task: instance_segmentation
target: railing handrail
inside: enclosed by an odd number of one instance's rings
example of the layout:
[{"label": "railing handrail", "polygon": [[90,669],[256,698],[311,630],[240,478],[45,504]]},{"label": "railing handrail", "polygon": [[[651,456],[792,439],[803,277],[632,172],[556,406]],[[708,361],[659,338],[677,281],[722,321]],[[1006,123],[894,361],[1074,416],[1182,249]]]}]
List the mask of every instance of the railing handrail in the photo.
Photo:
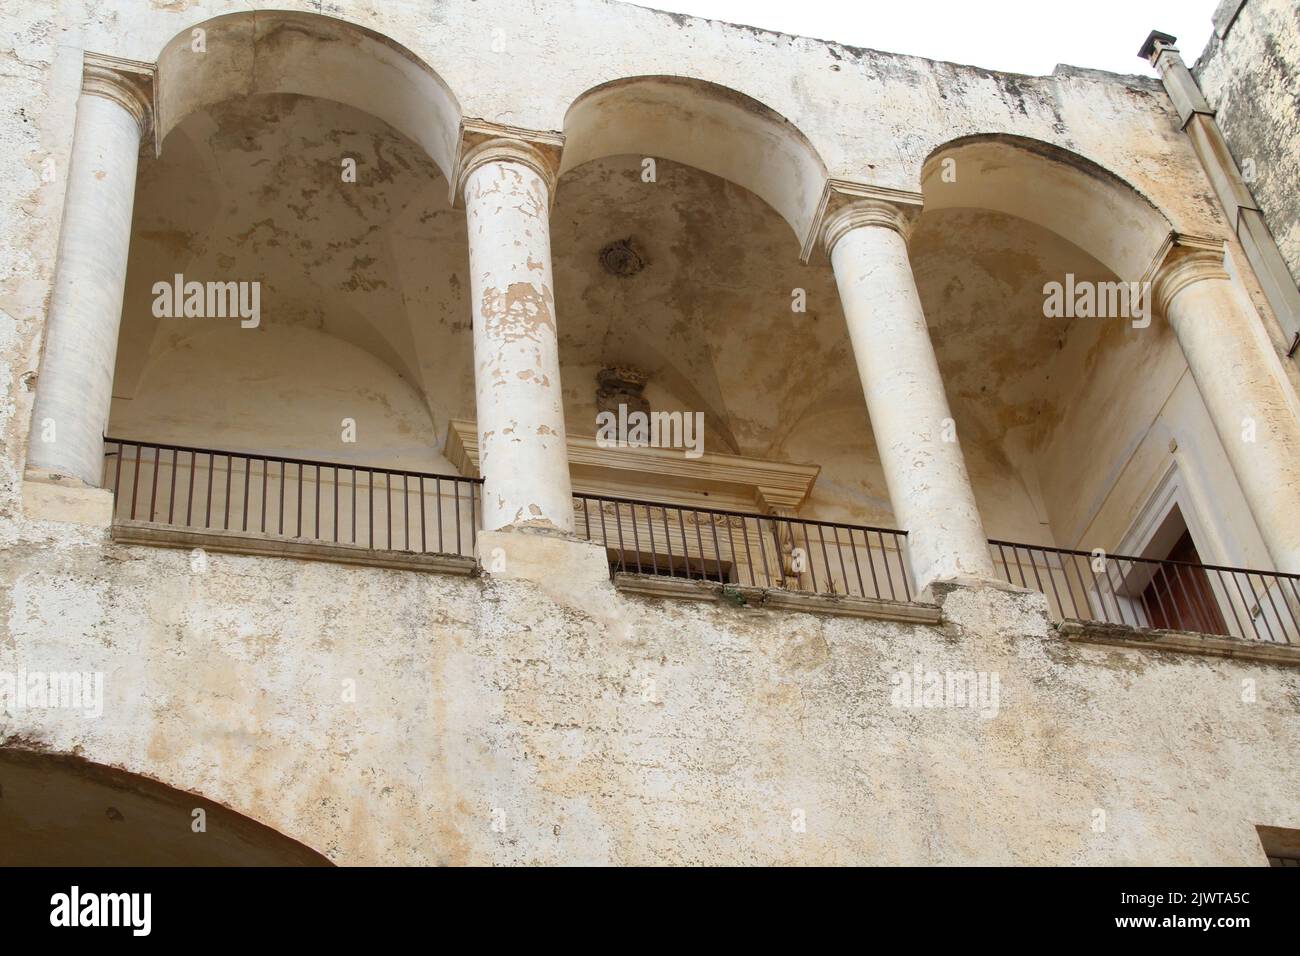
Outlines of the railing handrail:
[{"label": "railing handrail", "polygon": [[645,507],[662,508],[726,516],[775,521],[845,529],[902,536],[906,536],[908,532],[897,529],[825,521],[807,518],[702,507],[667,502],[628,498],[594,493],[574,492],[573,497],[583,499],[605,501]]},{"label": "railing handrail", "polygon": [[[418,471],[320,459],[309,459],[232,449],[223,449],[105,436],[104,442],[118,445],[119,450],[125,446],[146,447],[163,450],[299,465],[483,484],[484,478]],[[772,514],[765,514],[584,492],[573,492],[573,498],[606,501],[650,508],[665,508],[739,518],[762,518],[774,521],[906,536],[905,530]],[[1136,556],[1106,551],[1105,557],[1112,560],[1164,565],[1175,565],[1223,572],[1284,578],[1300,581],[1300,574],[1270,570],[1241,568],[1211,564]],[[992,546],[1048,553],[1093,558],[1095,553],[1089,551],[990,538],[987,543]]]},{"label": "railing handrail", "polygon": [[[192,529],[242,532],[394,552],[465,554],[465,518],[471,555],[476,543],[482,480],[458,476],[233,450],[110,437],[104,439],[117,447],[105,454],[106,484],[114,490],[114,522],[129,520]],[[254,476],[260,472],[259,491],[253,491]],[[206,479],[196,484],[195,476],[206,471]],[[165,451],[171,460],[163,465]]]},{"label": "railing handrail", "polygon": [[[1046,596],[1050,613],[1057,620],[1077,619],[1142,628],[1182,630],[1283,644],[1296,644],[1300,638],[1300,574],[1229,567],[1175,559],[1164,559],[1023,544],[991,538],[989,544],[996,570],[1008,582],[1036,590]],[[1100,570],[1095,563],[1099,556],[1102,560]]]},{"label": "railing handrail", "polygon": [[482,484],[484,478],[414,471],[351,463],[298,458],[229,449],[220,449],[127,439],[105,436],[103,442],[117,444],[120,448],[126,445],[207,455],[222,456],[267,462],[274,462],[405,476]]},{"label": "railing handrail", "polygon": [[[1300,575],[1280,571],[1240,568],[1169,559],[1162,559],[1134,556],[1104,551],[1104,557],[1109,560],[1168,565],[1177,565],[1199,569],[1267,577],[1287,578],[1300,581]],[[1038,551],[1046,553],[1066,554],[1090,558],[1094,557],[1094,552],[1081,550],[1029,544],[1021,542],[1013,542],[996,539],[989,539],[989,545],[1025,550],[1029,552]]]}]

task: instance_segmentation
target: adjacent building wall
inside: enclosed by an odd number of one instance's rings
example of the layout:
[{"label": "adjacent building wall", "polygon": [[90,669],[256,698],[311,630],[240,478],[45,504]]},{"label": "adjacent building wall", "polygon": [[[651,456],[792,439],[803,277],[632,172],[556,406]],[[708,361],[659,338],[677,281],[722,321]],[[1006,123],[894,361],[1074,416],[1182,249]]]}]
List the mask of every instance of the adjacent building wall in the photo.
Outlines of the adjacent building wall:
[{"label": "adjacent building wall", "polygon": [[1300,280],[1300,142],[1300,6],[1290,0],[1223,0],[1215,13],[1216,30],[1194,68],[1194,74],[1215,114],[1231,151],[1265,217],[1293,276]]}]

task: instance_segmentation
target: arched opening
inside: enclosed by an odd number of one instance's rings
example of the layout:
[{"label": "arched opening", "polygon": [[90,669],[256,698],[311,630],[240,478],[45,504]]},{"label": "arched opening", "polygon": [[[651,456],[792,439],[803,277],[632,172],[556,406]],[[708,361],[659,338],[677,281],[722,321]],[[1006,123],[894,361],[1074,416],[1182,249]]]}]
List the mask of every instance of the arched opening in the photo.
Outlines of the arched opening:
[{"label": "arched opening", "polygon": [[173,788],[152,779],[69,756],[0,748],[0,866],[331,866],[330,860],[305,845],[211,800]]},{"label": "arched opening", "polygon": [[1181,480],[1186,493],[1180,504],[1203,562],[1248,565],[1265,554],[1256,529],[1239,523],[1246,506],[1173,331],[1153,309],[1141,281],[1172,229],[1166,217],[1131,186],[1087,159],[1034,140],[994,135],[959,139],[936,150],[923,167],[924,213],[910,241],[912,263],[986,531],[993,538],[1088,551],[1096,548],[1164,560],[1160,537],[1142,534],[1144,515],[1160,491]]},{"label": "arched opening", "polygon": [[176,126],[192,114],[230,100],[270,94],[290,94],[338,102],[373,115],[421,147],[446,177],[452,168],[461,113],[458,102],[443,80],[411,51],[384,36],[361,26],[319,14],[271,10],[221,15],[178,34],[164,47],[157,59],[158,114],[156,137],[161,144]]},{"label": "arched opening", "polygon": [[[384,468],[378,476],[341,474],[251,459],[191,458],[163,449],[109,447],[108,469],[143,467],[151,506],[137,521],[219,511],[219,528],[278,529],[299,505],[324,511],[319,535],[311,513],[312,537],[367,543],[371,524],[405,542],[386,515],[442,513],[410,487],[416,474],[455,474],[443,451],[448,421],[472,416],[474,394],[465,223],[450,202],[446,176],[452,162],[460,108],[443,82],[411,53],[377,34],[331,18],[308,14],[260,12],[225,16],[201,24],[206,53],[195,52],[190,30],[169,42],[158,61],[160,151],[140,164],[109,430],[110,436],[157,444]],[[377,478],[389,493],[397,474],[409,471],[408,489],[368,506],[356,498]],[[201,287],[195,316],[188,307],[191,282]]]},{"label": "arched opening", "polygon": [[[592,436],[617,403],[652,413],[700,415],[706,457],[692,465],[676,451],[678,467],[637,458],[633,448],[624,460],[646,460],[645,472],[629,466],[593,467],[578,461],[573,468],[575,489],[611,488],[610,477],[618,467],[628,468],[614,494],[682,507],[892,527],[891,511],[831,266],[823,257],[809,265],[800,260],[826,177],[824,165],[798,129],[763,105],[729,89],[675,77],[636,77],[603,85],[577,99],[566,119],[567,144],[551,223],[567,428],[571,436]],[[713,524],[735,534],[734,544],[708,530],[696,539],[691,520],[706,521],[688,510],[681,525],[675,512],[605,507],[606,531],[612,537],[616,517],[641,551],[635,572],[679,567],[704,553],[703,569],[691,572],[742,585],[753,583],[860,594],[853,548],[846,531],[836,546],[830,530],[823,550],[818,525],[776,525],[733,516]],[[815,552],[815,568],[771,570],[793,547]],[[870,590],[870,557],[863,543],[857,551],[865,589]],[[762,488],[764,476],[788,478],[799,487],[775,490]],[[893,573],[903,600],[902,581],[896,564]],[[897,560],[892,538],[888,560]]]},{"label": "arched opening", "polygon": [[1132,186],[1087,158],[1038,140],[1002,134],[965,136],[936,148],[922,166],[922,188],[927,213],[951,209],[992,209],[1039,226],[1071,242],[1124,281],[1139,281],[1172,228],[1167,218]]},{"label": "arched opening", "polygon": [[809,141],[792,123],[770,108],[745,94],[708,82],[677,76],[638,76],[612,81],[589,90],[576,100],[565,115],[566,144],[561,175],[601,156],[630,155],[668,159],[714,175],[753,192],[781,215],[803,242],[813,222],[826,179],[826,167]]}]

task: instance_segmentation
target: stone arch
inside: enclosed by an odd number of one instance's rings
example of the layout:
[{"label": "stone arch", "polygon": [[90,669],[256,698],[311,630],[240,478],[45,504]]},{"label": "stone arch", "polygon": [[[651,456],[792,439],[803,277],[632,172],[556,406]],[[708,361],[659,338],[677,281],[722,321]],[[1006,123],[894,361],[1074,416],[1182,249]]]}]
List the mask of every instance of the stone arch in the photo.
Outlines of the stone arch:
[{"label": "stone arch", "polygon": [[[0,866],[145,866],[168,865],[215,866],[333,866],[326,857],[295,839],[210,799],[172,787],[152,778],[70,756],[6,747],[0,749]],[[196,832],[197,809],[202,811],[203,831]]]},{"label": "stone arch", "polygon": [[[461,114],[459,102],[447,85],[420,57],[386,36],[348,21],[312,13],[269,10],[221,15],[182,30],[158,54],[155,134],[160,159],[141,164],[141,177],[196,162],[194,176],[201,180],[207,175],[207,154],[190,143],[191,126],[208,121],[203,114],[258,101],[311,101],[393,132],[406,145],[396,169],[439,186],[433,217],[446,213],[445,184],[454,166]],[[298,308],[291,322],[319,324],[322,330],[372,355],[423,396],[431,425],[465,413],[464,407],[439,407],[451,385],[430,384],[430,355],[441,355],[431,329],[418,327],[402,308],[361,309],[346,291],[314,319],[308,301],[292,301]],[[116,363],[114,398],[132,398],[155,351],[159,322],[147,313],[152,281],[181,270],[162,269],[134,231],[122,331]],[[399,243],[358,230],[343,237],[372,245],[356,254],[372,268],[354,279],[360,291],[406,288],[399,283],[423,278]],[[214,215],[221,204],[191,204],[173,204],[192,219],[153,232],[158,239],[152,249],[169,254],[202,249],[211,237],[201,216]],[[451,255],[463,253],[463,216],[445,217],[425,237]],[[431,210],[409,200],[383,224],[388,231],[406,229]],[[273,277],[284,285],[300,285],[293,277],[311,271],[280,268]],[[284,221],[257,223],[253,216],[248,226],[273,233],[285,230]],[[149,205],[148,196],[136,195],[136,230]],[[269,311],[291,300],[283,288],[280,297],[262,302]],[[194,31],[202,29],[205,53],[193,51]],[[218,138],[199,136],[193,141],[208,149]],[[216,278],[210,261],[198,279]],[[382,239],[392,258],[373,252]],[[273,321],[287,321],[282,310]],[[457,395],[464,375],[457,373]],[[227,152],[245,149],[223,145]],[[331,281],[343,274],[334,268]]]},{"label": "stone arch", "polygon": [[[1040,225],[1075,244],[1127,282],[1140,280],[1172,230],[1170,221],[1152,202],[1126,181],[1093,161],[1071,151],[1034,139],[1004,134],[978,134],[949,141],[935,149],[922,165],[921,186],[926,211],[956,208],[978,208],[996,211]],[[952,182],[944,179],[945,170],[956,177]]]},{"label": "stone arch", "polygon": [[[189,114],[232,98],[271,93],[290,93],[336,101],[373,114],[422,147],[447,178],[451,179],[461,114],[458,100],[444,81],[414,53],[384,35],[343,20],[312,13],[270,10],[222,15],[183,30],[165,45],[157,59],[156,140],[160,145],[172,129]],[[193,51],[194,30],[204,30],[205,53]]]},{"label": "stone arch", "polygon": [[813,224],[827,177],[826,166],[806,136],[789,120],[754,98],[719,84],[680,76],[648,75],[617,79],[591,88],[571,103],[564,120],[566,142],[560,174],[596,158],[626,154],[664,158],[697,168],[748,189],[782,215],[802,244]]}]

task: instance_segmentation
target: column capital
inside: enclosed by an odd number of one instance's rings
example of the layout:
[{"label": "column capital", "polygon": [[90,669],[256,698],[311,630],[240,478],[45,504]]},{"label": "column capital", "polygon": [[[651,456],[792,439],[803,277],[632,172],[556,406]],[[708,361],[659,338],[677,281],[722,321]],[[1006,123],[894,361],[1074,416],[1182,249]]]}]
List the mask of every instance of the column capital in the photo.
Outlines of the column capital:
[{"label": "column capital", "polygon": [[83,61],[82,93],[106,98],[120,105],[132,115],[139,127],[142,140],[152,140],[154,133],[154,108],[156,67],[152,64],[86,51]]},{"label": "column capital", "polygon": [[906,208],[894,203],[872,199],[859,199],[841,207],[827,217],[823,227],[823,242],[828,254],[832,251],[836,243],[846,234],[856,229],[868,227],[881,227],[896,230],[906,241],[916,220],[915,214],[910,214]]},{"label": "column capital", "polygon": [[894,229],[906,239],[920,214],[922,203],[921,195],[917,193],[832,179],[827,182],[818,211],[805,243],[803,259],[807,261],[818,240],[822,242],[828,254],[840,238],[853,229],[870,226],[877,226]]},{"label": "column capital", "polygon": [[1225,266],[1226,244],[1223,239],[1187,235],[1171,232],[1156,253],[1143,278],[1143,283],[1150,283],[1152,305],[1159,314],[1167,315],[1169,305],[1179,292],[1196,282],[1209,279],[1229,279]]},{"label": "column capital", "polygon": [[494,162],[516,162],[533,169],[545,182],[550,203],[553,204],[565,136],[560,133],[536,131],[494,123],[479,119],[462,119],[455,168],[452,178],[452,205],[463,205],[463,190],[470,174],[483,165]]}]

